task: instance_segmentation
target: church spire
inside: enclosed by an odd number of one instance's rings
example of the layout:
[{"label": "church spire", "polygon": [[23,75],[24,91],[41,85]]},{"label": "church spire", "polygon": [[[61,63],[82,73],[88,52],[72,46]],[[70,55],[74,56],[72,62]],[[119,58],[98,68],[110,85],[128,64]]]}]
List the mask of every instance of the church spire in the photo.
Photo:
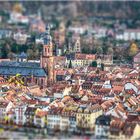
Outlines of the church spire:
[{"label": "church spire", "polygon": [[47,25],[46,28],[46,30],[44,38],[44,45],[50,45],[52,42],[52,38],[50,32],[50,25]]}]

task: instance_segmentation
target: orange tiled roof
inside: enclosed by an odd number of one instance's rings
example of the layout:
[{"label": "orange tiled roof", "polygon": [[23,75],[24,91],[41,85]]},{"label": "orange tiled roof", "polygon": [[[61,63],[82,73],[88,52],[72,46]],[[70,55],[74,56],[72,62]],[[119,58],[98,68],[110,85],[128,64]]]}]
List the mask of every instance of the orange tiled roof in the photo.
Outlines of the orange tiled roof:
[{"label": "orange tiled roof", "polygon": [[80,59],[85,60],[85,59],[90,60],[95,60],[95,55],[91,54],[86,54],[80,53],[76,53],[75,55],[76,59]]},{"label": "orange tiled roof", "polygon": [[116,92],[114,91],[118,92],[121,92],[122,91],[124,87],[122,86],[113,86],[113,91]]}]

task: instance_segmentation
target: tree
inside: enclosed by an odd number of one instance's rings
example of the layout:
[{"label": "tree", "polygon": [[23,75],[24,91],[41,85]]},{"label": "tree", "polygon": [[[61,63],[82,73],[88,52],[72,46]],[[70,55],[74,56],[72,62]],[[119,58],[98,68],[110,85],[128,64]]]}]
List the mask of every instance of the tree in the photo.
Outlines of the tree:
[{"label": "tree", "polygon": [[2,53],[2,58],[7,58],[8,53],[10,53],[11,49],[10,51],[10,47],[9,44],[7,44],[5,45],[4,43],[1,49]]},{"label": "tree", "polygon": [[72,68],[72,61],[70,60],[68,68]]},{"label": "tree", "polygon": [[99,45],[96,49],[96,53],[98,54],[102,54],[103,52],[103,51],[102,47],[99,47]]},{"label": "tree", "polygon": [[11,52],[9,52],[7,56],[8,56],[9,59],[13,60],[15,58],[15,54]]},{"label": "tree", "polygon": [[82,48],[82,53],[86,53],[87,54],[91,53],[90,47],[89,49],[86,45],[86,47]]},{"label": "tree", "polygon": [[13,84],[22,88],[23,85],[24,87],[24,81],[22,79],[21,75],[17,73],[15,76],[10,77],[9,81],[8,79],[9,83],[9,84]]},{"label": "tree", "polygon": [[97,62],[95,61],[93,61],[91,65],[93,67],[97,67]]},{"label": "tree", "polygon": [[34,57],[37,58],[41,57],[40,56],[39,50],[37,48],[34,53]]},{"label": "tree", "polygon": [[19,53],[19,45],[18,45],[15,43],[14,42],[11,46],[11,51],[15,53]]},{"label": "tree", "polygon": [[58,29],[59,25],[59,20],[58,22],[57,18],[53,17],[52,19],[52,23],[54,23],[54,29]]},{"label": "tree", "polygon": [[113,49],[114,48],[110,47],[109,46],[107,54],[108,53],[109,54],[113,54]]},{"label": "tree", "polygon": [[100,72],[100,70],[98,68],[96,71],[96,74],[99,74]]},{"label": "tree", "polygon": [[101,63],[101,70],[104,71],[104,65],[105,64]]},{"label": "tree", "polygon": [[139,49],[138,48],[138,47],[136,43],[132,43],[130,46],[129,51],[129,56],[132,57],[137,53]]},{"label": "tree", "polygon": [[14,3],[13,10],[13,11],[18,13],[22,13],[23,9],[22,10],[22,5],[18,3],[16,3],[15,5]]},{"label": "tree", "polygon": [[34,53],[32,49],[28,49],[27,52],[28,59],[33,59],[34,55]]},{"label": "tree", "polygon": [[72,23],[71,19],[70,21],[69,19],[66,24],[67,29]]}]

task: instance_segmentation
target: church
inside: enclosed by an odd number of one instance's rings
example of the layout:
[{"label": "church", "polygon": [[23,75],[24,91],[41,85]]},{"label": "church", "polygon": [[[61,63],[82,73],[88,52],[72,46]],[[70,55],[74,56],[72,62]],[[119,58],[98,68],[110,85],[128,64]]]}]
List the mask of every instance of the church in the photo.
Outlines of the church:
[{"label": "church", "polygon": [[[33,83],[37,84],[42,88],[46,87],[48,85],[52,84],[55,80],[54,68],[54,64],[53,47],[52,38],[50,34],[50,28],[51,27],[47,26],[46,31],[44,34],[44,39],[42,56],[41,54],[40,59],[40,63],[38,62],[33,62],[23,61],[24,59],[22,58],[21,57],[19,61],[4,61],[4,60],[0,62],[0,76],[7,78],[11,76],[15,76],[17,73],[20,74],[21,74],[22,78],[23,79],[25,83]],[[25,57],[24,55],[23,57]]]}]

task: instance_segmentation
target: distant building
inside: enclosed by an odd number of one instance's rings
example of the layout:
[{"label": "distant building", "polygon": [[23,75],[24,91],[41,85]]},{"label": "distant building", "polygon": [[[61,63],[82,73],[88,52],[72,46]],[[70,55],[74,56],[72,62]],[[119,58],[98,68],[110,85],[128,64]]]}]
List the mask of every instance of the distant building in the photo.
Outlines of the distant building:
[{"label": "distant building", "polygon": [[30,126],[34,126],[34,118],[37,108],[33,107],[27,107],[25,111],[25,115],[26,119],[25,121],[25,125],[29,127]]},{"label": "distant building", "polygon": [[18,44],[25,44],[27,40],[28,37],[29,39],[30,35],[28,35],[25,33],[18,32],[13,34],[13,38],[16,42]]},{"label": "distant building", "polygon": [[90,131],[93,130],[94,126],[95,127],[94,123],[95,125],[95,121],[98,116],[102,115],[103,112],[100,105],[98,104],[96,104],[90,107],[79,107],[77,111],[76,118],[77,128],[79,128],[79,130],[83,130],[88,132],[90,129]]},{"label": "distant building", "polygon": [[81,27],[83,26],[79,27],[72,27],[72,26],[68,28],[68,31],[71,32],[80,34],[84,34],[87,29],[87,27]]},{"label": "distant building", "polygon": [[119,40],[126,40],[124,41],[133,40],[140,40],[140,29],[126,29],[126,30],[119,32],[116,34],[116,39]]},{"label": "distant building", "polygon": [[20,13],[15,12],[11,12],[10,14],[10,18],[9,23],[17,23],[28,24],[29,22],[29,18],[26,16],[24,16]]},{"label": "distant building", "polygon": [[70,62],[73,68],[77,67],[88,66],[95,60],[96,56],[93,54],[89,54],[75,53],[70,53],[72,54],[68,54],[67,53],[66,58],[67,56],[66,65],[69,66]]},{"label": "distant building", "polygon": [[38,109],[37,108],[36,113],[34,117],[34,125],[39,128],[45,128],[46,126],[46,112],[42,111],[40,110],[42,109]]},{"label": "distant building", "polygon": [[27,62],[27,54],[23,52],[15,57],[18,57],[16,58],[18,62]]},{"label": "distant building", "polygon": [[105,70],[110,70],[111,66],[112,68],[113,62],[113,55],[96,55],[97,65],[98,68],[101,68],[103,63],[104,69]]},{"label": "distant building", "polygon": [[15,120],[14,120],[17,125],[24,125],[26,121],[25,113],[27,106],[25,105],[21,105],[17,106],[14,110],[15,114]]},{"label": "distant building", "polygon": [[8,29],[0,29],[0,39],[9,38],[12,36],[12,31]]},{"label": "distant building", "polygon": [[50,110],[52,111],[48,112],[47,119],[48,124],[47,125],[48,130],[50,130],[53,131],[51,130],[58,131],[60,130],[60,123],[61,117],[57,111],[58,110]]},{"label": "distant building", "polygon": [[103,115],[99,116],[97,119],[96,117],[95,128],[95,136],[99,138],[107,138],[109,135],[110,124],[111,120],[111,116],[108,116]]},{"label": "distant building", "polygon": [[96,27],[94,28],[90,31],[88,32],[91,32],[93,34],[95,38],[102,38],[107,36],[107,28],[100,27]]},{"label": "distant building", "polygon": [[6,102],[1,102],[0,105],[0,123],[4,122],[5,121],[4,118],[6,115],[6,108],[8,105],[8,103]]},{"label": "distant building", "polygon": [[71,39],[68,40],[68,49],[67,47],[68,52],[73,53],[81,53],[81,39],[79,35],[77,36],[78,35],[73,35]]}]

